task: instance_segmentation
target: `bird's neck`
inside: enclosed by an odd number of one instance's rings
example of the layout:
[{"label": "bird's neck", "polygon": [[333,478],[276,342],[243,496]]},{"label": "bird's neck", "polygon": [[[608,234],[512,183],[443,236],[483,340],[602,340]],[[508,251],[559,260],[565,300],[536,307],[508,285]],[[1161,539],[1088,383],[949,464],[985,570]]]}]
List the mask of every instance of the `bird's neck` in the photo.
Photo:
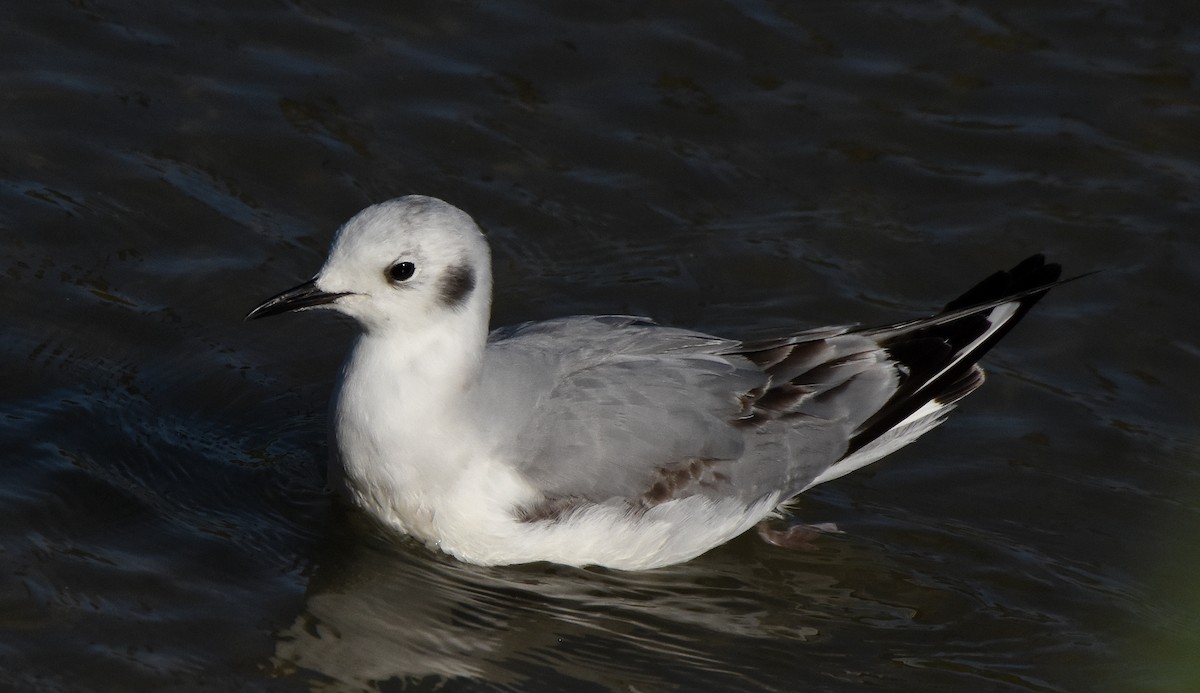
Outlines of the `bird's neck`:
[{"label": "bird's neck", "polygon": [[389,419],[417,422],[443,414],[444,409],[455,406],[456,401],[478,379],[486,341],[486,326],[455,317],[409,332],[374,332],[361,335],[352,349],[344,368],[337,404],[369,408],[365,413],[370,420],[385,416]]},{"label": "bird's neck", "polygon": [[484,321],[457,314],[420,329],[405,333],[371,332],[359,336],[343,369],[342,377],[333,402],[332,421],[335,453],[330,466],[331,483],[357,494],[379,493],[379,503],[393,502],[408,489],[435,486],[448,481],[467,464],[469,451],[456,449],[455,442],[463,437],[457,429],[463,426],[465,397],[480,375],[487,333]]}]

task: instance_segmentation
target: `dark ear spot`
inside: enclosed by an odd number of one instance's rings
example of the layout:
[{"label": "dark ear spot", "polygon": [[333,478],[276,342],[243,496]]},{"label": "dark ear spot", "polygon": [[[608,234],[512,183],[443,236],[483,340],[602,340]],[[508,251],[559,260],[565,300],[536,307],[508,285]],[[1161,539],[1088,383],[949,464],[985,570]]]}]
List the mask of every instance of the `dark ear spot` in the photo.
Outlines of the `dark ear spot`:
[{"label": "dark ear spot", "polygon": [[475,287],[476,279],[473,269],[465,265],[457,265],[449,268],[441,280],[439,288],[441,301],[447,308],[456,309],[463,305]]}]

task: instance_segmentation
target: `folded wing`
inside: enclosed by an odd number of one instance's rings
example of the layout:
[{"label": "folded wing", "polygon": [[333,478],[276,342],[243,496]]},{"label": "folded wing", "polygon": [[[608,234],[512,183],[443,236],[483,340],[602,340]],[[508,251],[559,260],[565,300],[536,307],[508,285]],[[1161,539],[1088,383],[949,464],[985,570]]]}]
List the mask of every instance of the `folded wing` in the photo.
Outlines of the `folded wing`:
[{"label": "folded wing", "polygon": [[[588,503],[622,503],[633,512],[681,497],[741,498],[748,506],[774,493],[782,499],[866,465],[908,443],[941,422],[949,407],[983,383],[983,371],[975,364],[1057,281],[1061,268],[1035,255],[1008,271],[994,273],[930,318],[873,328],[822,328],[771,340],[741,342],[657,325],[643,319],[617,316],[571,318],[523,325],[494,333],[488,348],[490,391],[508,394],[530,413],[510,453],[525,461],[521,470],[545,497],[523,511],[529,520],[549,519]],[[505,373],[525,373],[522,382],[505,381]],[[522,449],[523,441],[539,441],[538,445]]]}]

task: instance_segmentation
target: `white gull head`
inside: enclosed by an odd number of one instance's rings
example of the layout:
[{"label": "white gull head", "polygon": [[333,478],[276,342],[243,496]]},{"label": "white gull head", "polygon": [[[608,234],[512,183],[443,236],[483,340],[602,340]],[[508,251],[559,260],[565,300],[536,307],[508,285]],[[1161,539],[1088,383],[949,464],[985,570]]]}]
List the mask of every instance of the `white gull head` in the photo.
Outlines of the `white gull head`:
[{"label": "white gull head", "polygon": [[393,331],[418,331],[438,322],[445,312],[466,313],[486,323],[491,291],[490,251],[482,232],[467,214],[443,201],[425,196],[409,196],[370,206],[345,223],[336,234],[327,261],[312,280],[275,297],[254,310],[247,318],[256,318],[286,311],[320,307],[335,309],[355,319],[366,332]]}]

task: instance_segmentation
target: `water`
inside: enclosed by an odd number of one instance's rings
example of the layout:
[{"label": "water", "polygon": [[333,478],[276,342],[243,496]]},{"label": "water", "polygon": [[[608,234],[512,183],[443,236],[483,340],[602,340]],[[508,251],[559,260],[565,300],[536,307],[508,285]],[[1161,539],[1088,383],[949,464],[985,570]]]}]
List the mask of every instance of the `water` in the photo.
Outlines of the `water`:
[{"label": "water", "polygon": [[[190,7],[117,1],[7,4],[0,32],[0,204],[4,480],[0,496],[0,688],[19,690],[740,690],[1185,690],[1199,685],[1200,453],[1200,328],[1197,224],[1200,18],[1188,2],[634,3],[567,6],[557,3],[207,3]],[[472,212],[492,238],[497,266],[496,324],[580,312],[627,312],[733,335],[836,322],[894,320],[934,309],[983,274],[1040,250],[1093,277],[1056,291],[988,360],[990,380],[942,429],[879,465],[805,494],[798,516],[842,527],[811,552],[784,552],[747,535],[686,565],[640,574],[539,565],[486,569],[463,565],[386,534],[332,504],[322,490],[325,402],[351,330],[325,315],[242,324],[246,309],[315,272],[335,227],[366,204],[413,191],[442,197]]]}]

